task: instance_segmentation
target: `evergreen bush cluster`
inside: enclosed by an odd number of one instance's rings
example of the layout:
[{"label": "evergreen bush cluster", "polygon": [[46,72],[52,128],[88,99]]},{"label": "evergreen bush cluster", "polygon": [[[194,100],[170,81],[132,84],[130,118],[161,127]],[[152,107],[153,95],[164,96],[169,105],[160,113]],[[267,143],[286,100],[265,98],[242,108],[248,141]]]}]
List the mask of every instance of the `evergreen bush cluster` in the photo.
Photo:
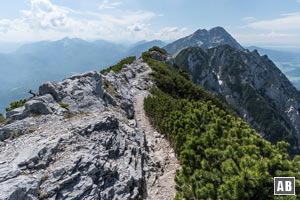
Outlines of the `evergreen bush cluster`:
[{"label": "evergreen bush cluster", "polygon": [[27,100],[26,99],[23,99],[13,102],[10,103],[10,107],[8,107],[6,108],[6,112],[8,112],[16,108],[21,107],[25,104]]},{"label": "evergreen bush cluster", "polygon": [[0,127],[3,126],[5,120],[3,115],[4,114],[0,113]]},{"label": "evergreen bush cluster", "polygon": [[128,64],[129,64],[133,63],[136,59],[136,57],[135,56],[131,56],[126,58],[125,58],[120,61],[120,62],[115,65],[109,67],[100,71],[101,74],[108,73],[106,72],[114,71],[116,73],[120,72],[123,66],[123,65]]},{"label": "evergreen bush cluster", "polygon": [[63,108],[68,110],[69,104],[65,102],[60,102],[59,105]]},{"label": "evergreen bush cluster", "polygon": [[[252,199],[264,200],[267,199],[283,199],[282,197],[277,197],[273,195],[273,177],[278,176],[289,176],[296,177],[296,191],[300,190],[300,157],[296,156],[292,159],[288,156],[287,149],[290,145],[285,142],[279,142],[275,145],[262,138],[257,132],[252,129],[230,109],[214,96],[200,87],[195,85],[175,69],[168,66],[151,58],[149,52],[143,53],[143,60],[149,64],[153,70],[153,78],[156,83],[157,88],[152,89],[152,95],[146,98],[144,102],[144,107],[147,114],[160,132],[166,135],[178,155],[182,169],[177,171],[176,177],[177,189],[176,199],[229,199],[243,200]],[[284,199],[297,199],[300,195],[296,196],[284,197]]]},{"label": "evergreen bush cluster", "polygon": [[157,46],[154,46],[148,50],[151,51],[156,51],[164,55],[168,54],[166,53],[168,52],[164,49]]}]

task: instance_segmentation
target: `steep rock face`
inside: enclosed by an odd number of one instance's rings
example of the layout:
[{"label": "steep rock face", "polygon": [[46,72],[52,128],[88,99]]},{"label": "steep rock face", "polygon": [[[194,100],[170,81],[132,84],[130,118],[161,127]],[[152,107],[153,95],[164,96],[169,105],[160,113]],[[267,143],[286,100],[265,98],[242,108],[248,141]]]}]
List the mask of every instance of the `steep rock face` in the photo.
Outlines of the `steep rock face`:
[{"label": "steep rock face", "polygon": [[273,142],[280,140],[285,140],[289,142],[295,150],[299,148],[300,134],[300,97],[299,93],[292,85],[284,75],[267,56],[260,56],[257,51],[251,52],[247,50],[241,51],[228,45],[225,45],[210,49],[205,49],[194,47],[182,51],[176,58],[176,63],[185,66],[188,70],[191,77],[194,82],[215,93],[228,102],[234,108],[238,111],[239,115],[252,125],[256,129],[267,139]]},{"label": "steep rock face", "polygon": [[204,29],[200,29],[188,36],[175,41],[171,43],[164,47],[170,54],[175,55],[179,53],[182,50],[188,47],[193,47],[212,48],[220,45],[224,45],[226,44],[240,50],[243,50],[243,48],[224,28],[220,27],[216,27],[209,30]]}]

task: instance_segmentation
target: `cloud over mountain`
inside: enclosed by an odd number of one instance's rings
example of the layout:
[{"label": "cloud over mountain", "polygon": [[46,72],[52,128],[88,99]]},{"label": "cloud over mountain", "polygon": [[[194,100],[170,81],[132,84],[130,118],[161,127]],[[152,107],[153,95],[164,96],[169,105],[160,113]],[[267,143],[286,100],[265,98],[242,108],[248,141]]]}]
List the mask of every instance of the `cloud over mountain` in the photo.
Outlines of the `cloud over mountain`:
[{"label": "cloud over mountain", "polygon": [[[148,27],[151,25],[150,21],[158,17],[162,17],[162,14],[157,14],[151,11],[141,10],[117,9],[122,3],[118,1],[102,1],[98,11],[93,11],[77,10],[57,5],[48,0],[30,0],[30,7],[26,10],[21,10],[19,17],[12,19],[0,19],[0,34],[1,40],[10,41],[21,41],[52,40],[59,39],[66,36],[73,37],[77,37],[87,39],[96,39],[103,38],[116,41],[125,39],[132,40],[153,39],[160,35],[166,38],[176,39],[177,37],[183,35],[178,34],[181,30],[176,30],[174,35],[174,30],[167,30],[170,28],[164,28],[156,30]],[[110,10],[114,9],[114,12],[104,12],[108,9]]]}]

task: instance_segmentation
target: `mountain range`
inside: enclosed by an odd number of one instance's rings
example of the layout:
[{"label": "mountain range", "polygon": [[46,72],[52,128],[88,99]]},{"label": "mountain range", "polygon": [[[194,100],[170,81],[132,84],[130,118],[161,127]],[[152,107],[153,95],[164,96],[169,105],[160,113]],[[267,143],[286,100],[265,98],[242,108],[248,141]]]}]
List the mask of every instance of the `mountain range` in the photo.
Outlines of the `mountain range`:
[{"label": "mountain range", "polygon": [[155,40],[151,41],[141,41],[133,45],[133,47],[130,47],[132,48],[128,50],[127,54],[129,55],[133,55],[137,57],[140,57],[142,52],[143,52],[149,49],[154,46],[162,47],[166,45],[163,41],[158,40]]}]

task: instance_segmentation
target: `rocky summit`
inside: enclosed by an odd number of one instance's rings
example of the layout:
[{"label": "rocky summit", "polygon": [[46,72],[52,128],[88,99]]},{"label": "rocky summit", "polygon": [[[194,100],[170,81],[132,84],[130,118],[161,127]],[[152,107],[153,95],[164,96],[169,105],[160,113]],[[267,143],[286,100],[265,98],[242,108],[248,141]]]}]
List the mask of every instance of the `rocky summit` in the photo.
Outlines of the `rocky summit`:
[{"label": "rocky summit", "polygon": [[140,59],[129,65],[124,65],[120,73],[111,72],[103,74],[94,71],[70,77],[58,83],[45,83],[40,86],[38,94],[27,101],[24,106],[15,109],[7,113],[7,118],[10,122],[0,128],[0,199],[7,200],[62,199],[100,199],[104,200],[117,199],[173,199],[175,195],[175,186],[174,177],[179,165],[174,152],[165,138],[152,127],[143,110],[143,99],[149,94],[148,90],[155,84],[149,79],[150,67]]},{"label": "rocky summit", "polygon": [[223,28],[224,27],[215,27],[209,30],[204,29],[200,29],[188,36],[177,40],[171,43],[164,47],[168,52],[169,53],[173,55],[177,55],[181,50],[190,47],[213,48],[218,46],[227,44],[237,49],[241,50],[245,49]]}]

